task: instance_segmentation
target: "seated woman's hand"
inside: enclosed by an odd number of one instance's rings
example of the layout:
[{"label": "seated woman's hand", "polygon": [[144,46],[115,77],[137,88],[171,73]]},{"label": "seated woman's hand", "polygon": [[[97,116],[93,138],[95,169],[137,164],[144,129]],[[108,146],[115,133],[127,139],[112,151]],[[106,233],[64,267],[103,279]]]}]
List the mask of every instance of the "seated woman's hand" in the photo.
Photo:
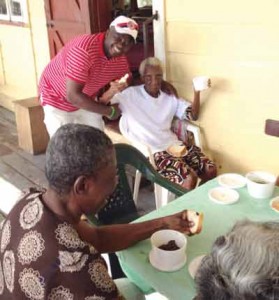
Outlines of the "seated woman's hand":
[{"label": "seated woman's hand", "polygon": [[194,225],[194,222],[188,220],[187,215],[187,210],[185,210],[178,213],[171,215],[167,216],[163,218],[164,226],[168,229],[176,230],[186,234],[191,234],[191,229]]}]

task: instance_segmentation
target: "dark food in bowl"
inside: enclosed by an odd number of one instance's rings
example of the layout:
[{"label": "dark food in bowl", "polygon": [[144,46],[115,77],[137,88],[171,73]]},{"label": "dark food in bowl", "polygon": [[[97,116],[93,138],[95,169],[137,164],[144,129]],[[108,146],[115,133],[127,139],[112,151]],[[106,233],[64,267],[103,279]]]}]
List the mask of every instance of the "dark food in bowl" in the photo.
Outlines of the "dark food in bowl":
[{"label": "dark food in bowl", "polygon": [[171,240],[166,244],[162,244],[164,245],[159,246],[159,249],[170,251],[178,250],[179,248],[176,243],[175,240]]},{"label": "dark food in bowl", "polygon": [[256,178],[258,179],[253,179],[252,181],[259,184],[267,184],[268,182],[262,179],[260,179]]}]

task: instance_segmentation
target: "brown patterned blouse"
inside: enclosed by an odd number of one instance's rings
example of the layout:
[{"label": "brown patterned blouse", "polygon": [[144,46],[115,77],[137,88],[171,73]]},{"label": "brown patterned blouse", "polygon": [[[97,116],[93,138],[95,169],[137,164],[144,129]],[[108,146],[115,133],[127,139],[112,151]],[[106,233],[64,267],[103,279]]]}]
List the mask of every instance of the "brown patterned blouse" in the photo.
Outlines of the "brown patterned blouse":
[{"label": "brown patterned blouse", "polygon": [[61,300],[82,299],[89,300],[122,299],[113,280],[109,276],[105,261],[93,246],[82,241],[73,227],[69,223],[59,220],[56,215],[47,208],[42,201],[42,192],[32,191],[17,203],[5,220],[1,225],[0,238],[0,299],[36,299]]}]

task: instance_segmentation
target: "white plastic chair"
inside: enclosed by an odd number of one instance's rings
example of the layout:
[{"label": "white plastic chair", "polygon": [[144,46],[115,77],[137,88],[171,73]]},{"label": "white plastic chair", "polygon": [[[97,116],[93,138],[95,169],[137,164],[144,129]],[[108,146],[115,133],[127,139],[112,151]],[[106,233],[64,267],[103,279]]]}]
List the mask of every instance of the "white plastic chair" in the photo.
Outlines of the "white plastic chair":
[{"label": "white plastic chair", "polygon": [[[156,185],[155,187],[154,185],[155,193],[156,207],[157,209],[165,205],[171,201],[175,199],[175,195],[164,188],[158,185]],[[185,121],[181,121],[186,125],[186,129],[187,131],[192,133],[194,138],[194,144],[199,147],[202,148],[202,142],[201,138],[200,129],[198,126]],[[198,178],[197,185],[199,184],[199,180]]]},{"label": "white plastic chair", "polygon": [[[149,147],[143,143],[139,141],[134,139],[129,135],[129,131],[122,119],[121,117],[119,123],[119,128],[123,136],[136,148],[140,151],[147,157],[149,158],[152,165],[156,168],[154,161],[153,155]],[[166,189],[154,183],[154,188],[156,207],[158,209],[174,199],[175,195],[170,192]],[[202,148],[202,143],[201,139],[200,128],[196,125],[187,122],[186,130],[193,133],[195,146]],[[142,174],[137,170],[136,173],[133,194],[133,198],[136,205],[138,198],[139,190]]]},{"label": "white plastic chair", "polygon": [[[134,139],[129,135],[128,130],[125,123],[124,123],[122,118],[120,118],[119,124],[119,128],[121,133],[130,143],[130,144],[136,148],[147,157],[148,157],[152,165],[156,168],[153,157],[152,152],[151,152],[149,147],[143,143],[139,141]],[[134,187],[133,194],[133,198],[136,205],[137,205],[138,196],[140,183],[141,179],[141,174],[137,169],[136,173]],[[156,195],[155,198],[156,200]]]}]

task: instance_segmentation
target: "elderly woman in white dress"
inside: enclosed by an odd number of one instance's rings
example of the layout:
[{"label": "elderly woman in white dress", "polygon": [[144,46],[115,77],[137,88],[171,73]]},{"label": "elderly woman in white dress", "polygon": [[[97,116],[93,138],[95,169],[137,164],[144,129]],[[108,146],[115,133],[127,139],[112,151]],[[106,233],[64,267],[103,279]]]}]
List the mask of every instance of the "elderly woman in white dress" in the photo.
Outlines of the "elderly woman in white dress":
[{"label": "elderly woman in white dress", "polygon": [[[148,146],[154,156],[154,160],[159,173],[173,182],[180,184],[188,190],[193,189],[196,185],[198,177],[200,178],[202,183],[216,176],[216,167],[214,163],[202,153],[200,148],[194,145],[184,145],[173,132],[171,128],[172,121],[174,117],[187,120],[197,120],[199,115],[200,103],[200,91],[194,90],[194,98],[192,103],[174,96],[164,93],[161,89],[163,78],[163,70],[159,58],[151,57],[142,61],[139,70],[143,84],[142,85],[129,87],[120,93],[115,95],[111,101],[113,103],[118,103],[122,113],[121,121],[126,129],[126,135],[133,141],[138,141],[143,144]],[[208,83],[210,87],[210,80]]]}]

